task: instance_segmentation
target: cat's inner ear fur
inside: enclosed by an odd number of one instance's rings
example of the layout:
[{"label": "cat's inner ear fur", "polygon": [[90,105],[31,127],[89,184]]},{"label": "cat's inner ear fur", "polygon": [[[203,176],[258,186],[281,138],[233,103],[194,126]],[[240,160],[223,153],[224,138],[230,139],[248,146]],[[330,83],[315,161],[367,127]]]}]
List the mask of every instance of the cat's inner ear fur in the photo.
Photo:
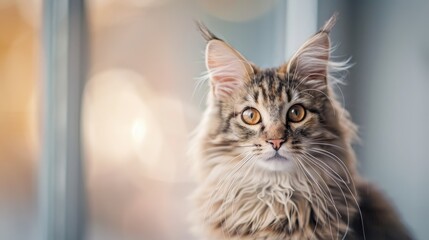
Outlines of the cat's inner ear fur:
[{"label": "cat's inner ear fur", "polygon": [[330,42],[329,33],[334,25],[336,18],[334,14],[320,30],[302,45],[285,65],[281,66],[279,71],[289,75],[290,77],[298,79],[303,79],[303,81],[310,81],[320,87],[326,87],[328,76],[328,68],[330,57]]},{"label": "cat's inner ear fur", "polygon": [[216,98],[221,99],[229,96],[239,88],[243,86],[246,82],[250,81],[254,73],[254,70],[251,64],[237,51],[223,41],[218,39],[212,39],[207,43],[205,55],[206,65],[211,82],[213,92]]}]

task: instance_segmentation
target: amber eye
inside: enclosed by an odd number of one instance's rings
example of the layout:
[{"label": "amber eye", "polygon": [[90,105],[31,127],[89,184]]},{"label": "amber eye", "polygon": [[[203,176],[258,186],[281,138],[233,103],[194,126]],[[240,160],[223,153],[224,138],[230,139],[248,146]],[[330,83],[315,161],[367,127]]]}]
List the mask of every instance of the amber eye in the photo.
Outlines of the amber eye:
[{"label": "amber eye", "polygon": [[242,119],[246,124],[253,125],[257,124],[261,121],[261,117],[259,111],[253,108],[246,108],[242,113]]},{"label": "amber eye", "polygon": [[289,109],[287,114],[288,120],[290,120],[292,122],[299,122],[303,120],[305,118],[306,112],[305,108],[301,105],[299,104],[295,104],[297,105],[294,105]]}]

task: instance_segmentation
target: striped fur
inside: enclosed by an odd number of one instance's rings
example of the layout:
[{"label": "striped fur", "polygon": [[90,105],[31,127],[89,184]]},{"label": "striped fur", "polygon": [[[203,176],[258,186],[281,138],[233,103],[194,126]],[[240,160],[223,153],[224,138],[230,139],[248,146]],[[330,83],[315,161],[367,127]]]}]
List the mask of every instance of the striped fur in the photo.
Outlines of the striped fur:
[{"label": "striped fur", "polygon": [[[213,68],[207,64],[212,88],[208,98],[208,105],[202,121],[195,133],[192,151],[195,162],[198,184],[193,196],[196,207],[192,215],[196,232],[205,239],[259,239],[273,240],[288,239],[357,239],[365,235],[363,221],[359,205],[359,190],[362,183],[356,169],[354,152],[351,145],[356,138],[356,128],[350,119],[348,112],[338,102],[331,85],[339,81],[335,76],[347,69],[346,62],[337,63],[330,61],[330,46],[328,34],[334,23],[332,18],[326,25],[300,48],[290,61],[279,67],[261,70],[243,58],[240,54],[235,54],[238,62],[247,62],[243,65],[223,65],[219,56],[211,56],[211,51],[206,51],[206,61],[222,65],[223,69]],[[241,112],[248,107],[256,108],[261,113],[262,121],[255,125],[248,125],[241,120]],[[202,32],[209,45],[214,41],[218,41],[216,54],[222,53],[231,54],[233,50],[228,44],[220,45],[221,40],[201,25]],[[306,108],[305,120],[297,123],[289,121],[286,116],[289,108],[298,103]],[[277,152],[285,157],[284,161],[268,161],[275,152],[266,139],[283,138],[287,140]],[[228,92],[224,95],[217,95],[214,90],[218,84],[227,84]],[[234,76],[232,80],[222,82],[218,80],[226,76]],[[236,62],[229,57],[227,61]],[[251,66],[251,71],[245,66]]]}]

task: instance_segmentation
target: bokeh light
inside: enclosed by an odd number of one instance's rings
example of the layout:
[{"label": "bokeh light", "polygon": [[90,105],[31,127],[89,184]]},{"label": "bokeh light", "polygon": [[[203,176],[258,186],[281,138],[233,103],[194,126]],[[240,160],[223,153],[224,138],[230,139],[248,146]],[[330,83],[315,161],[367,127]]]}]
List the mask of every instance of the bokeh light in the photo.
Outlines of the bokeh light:
[{"label": "bokeh light", "polygon": [[143,78],[137,73],[130,70],[122,69],[111,69],[94,75],[90,80],[86,87],[84,105],[84,115],[83,119],[85,140],[90,158],[90,162],[103,164],[107,163],[112,164],[126,165],[138,158],[142,163],[142,169],[153,166],[154,160],[158,158],[161,145],[162,137],[158,124],[147,104],[148,100],[152,94],[146,85]]}]

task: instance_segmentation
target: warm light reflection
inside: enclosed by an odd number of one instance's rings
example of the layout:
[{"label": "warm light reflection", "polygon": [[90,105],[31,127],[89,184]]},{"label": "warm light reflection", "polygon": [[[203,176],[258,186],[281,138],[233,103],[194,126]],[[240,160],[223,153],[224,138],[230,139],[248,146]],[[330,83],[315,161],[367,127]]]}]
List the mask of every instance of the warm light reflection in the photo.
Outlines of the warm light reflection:
[{"label": "warm light reflection", "polygon": [[[27,107],[28,116],[27,120],[28,134],[29,135],[27,139],[28,140],[29,150],[31,155],[35,156],[39,156],[40,144],[40,100],[39,89],[35,88],[31,94]],[[38,158],[34,157],[33,160],[38,160]]]},{"label": "warm light reflection", "polygon": [[190,117],[195,117],[195,110],[178,98],[161,94],[155,95],[142,77],[138,73],[124,69],[111,69],[94,75],[86,86],[84,102],[84,137],[86,153],[89,160],[89,170],[96,175],[104,169],[117,168],[139,170],[139,174],[149,178],[171,182],[183,181],[189,177],[186,170],[188,166],[186,152],[189,132],[194,126],[190,124]]},{"label": "warm light reflection", "polygon": [[166,181],[184,181],[189,180],[189,162],[186,154],[188,147],[188,140],[189,134],[194,127],[191,118],[196,116],[196,110],[181,100],[172,96],[166,95],[155,96],[149,103],[155,116],[157,117],[158,122],[161,127],[161,133],[163,137],[162,148],[160,155],[161,167],[155,168],[153,169]]},{"label": "warm light reflection", "polygon": [[144,122],[143,119],[136,119],[133,124],[132,129],[132,134],[134,141],[136,145],[142,145],[146,133],[146,129],[147,127]]},{"label": "warm light reflection", "polygon": [[[150,97],[150,92],[143,79],[140,75],[132,71],[123,69],[114,69],[99,73],[92,77],[85,90],[84,111],[84,134],[88,152],[92,161],[97,162],[121,164],[128,164],[135,159],[141,159],[147,166],[152,166],[154,161],[157,157],[160,148],[161,136],[159,133],[159,129],[151,111],[146,103]],[[145,141],[145,137],[151,138],[151,141]],[[151,126],[150,130],[146,127]]]}]

